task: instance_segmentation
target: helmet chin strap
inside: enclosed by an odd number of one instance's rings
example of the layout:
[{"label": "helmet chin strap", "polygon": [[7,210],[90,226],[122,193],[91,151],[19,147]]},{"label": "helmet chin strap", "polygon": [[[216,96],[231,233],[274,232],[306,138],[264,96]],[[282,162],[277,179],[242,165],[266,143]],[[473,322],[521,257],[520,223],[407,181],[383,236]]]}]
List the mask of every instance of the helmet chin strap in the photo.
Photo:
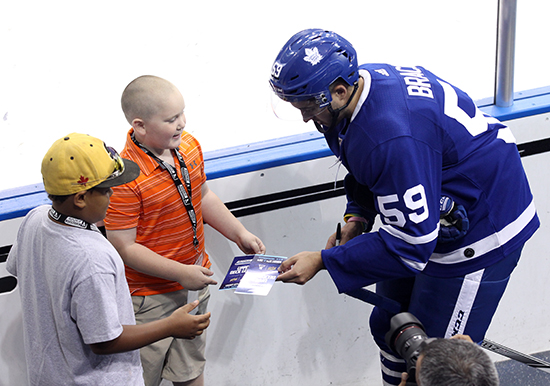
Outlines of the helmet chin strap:
[{"label": "helmet chin strap", "polygon": [[347,108],[351,102],[358,89],[359,82],[355,82],[353,91],[345,105],[344,105],[337,109],[332,108],[331,104],[328,105],[328,110],[331,115],[331,122],[330,127],[326,128],[322,125],[314,121],[314,123],[318,131],[323,134],[328,132],[335,128],[338,122],[338,119],[340,112]]}]

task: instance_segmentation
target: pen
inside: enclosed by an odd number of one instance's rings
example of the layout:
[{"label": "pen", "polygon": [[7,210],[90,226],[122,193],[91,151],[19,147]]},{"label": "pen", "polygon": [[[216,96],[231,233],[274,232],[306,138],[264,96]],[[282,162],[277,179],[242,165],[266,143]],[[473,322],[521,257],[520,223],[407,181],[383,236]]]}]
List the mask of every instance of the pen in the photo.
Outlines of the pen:
[{"label": "pen", "polygon": [[340,245],[341,237],[341,224],[339,223],[337,224],[336,235],[335,246],[339,246]]}]

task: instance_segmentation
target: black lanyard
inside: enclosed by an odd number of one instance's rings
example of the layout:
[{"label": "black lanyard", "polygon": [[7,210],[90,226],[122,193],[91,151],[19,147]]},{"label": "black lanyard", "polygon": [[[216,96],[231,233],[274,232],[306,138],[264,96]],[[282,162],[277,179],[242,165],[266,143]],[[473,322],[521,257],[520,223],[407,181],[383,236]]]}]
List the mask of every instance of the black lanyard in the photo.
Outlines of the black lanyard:
[{"label": "black lanyard", "polygon": [[179,161],[181,171],[185,184],[185,189],[182,182],[178,176],[175,168],[171,165],[158,157],[138,142],[135,138],[133,132],[130,139],[143,151],[157,162],[161,168],[168,171],[180,195],[185,208],[186,208],[193,230],[193,244],[196,250],[198,251],[199,242],[197,236],[197,221],[196,216],[192,202],[192,192],[191,181],[189,173],[183,158],[179,151],[175,149],[172,149]]},{"label": "black lanyard", "polygon": [[94,224],[89,223],[81,219],[65,215],[58,212],[51,206],[48,213],[50,218],[55,221],[74,227],[84,229],[100,232],[97,226]]}]

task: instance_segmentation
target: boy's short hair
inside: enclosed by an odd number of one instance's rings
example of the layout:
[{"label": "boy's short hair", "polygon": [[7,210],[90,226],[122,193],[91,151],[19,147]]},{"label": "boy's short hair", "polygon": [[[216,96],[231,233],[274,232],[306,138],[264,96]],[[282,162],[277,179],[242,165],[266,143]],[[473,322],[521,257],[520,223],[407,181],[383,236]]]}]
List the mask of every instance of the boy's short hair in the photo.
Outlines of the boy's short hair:
[{"label": "boy's short hair", "polygon": [[143,75],[135,79],[128,84],[124,90],[121,97],[121,106],[127,121],[131,124],[135,118],[148,119],[158,111],[159,105],[166,97],[166,93],[178,90],[171,82],[159,77],[151,75]]},{"label": "boy's short hair", "polygon": [[[48,198],[53,202],[59,204],[63,204],[69,197],[73,196],[73,194],[69,195],[56,195],[48,194]],[[97,187],[92,187],[94,188],[91,188],[87,191],[92,191]]]},{"label": "boy's short hair", "polygon": [[94,187],[107,188],[124,184],[133,180],[139,176],[139,167],[135,162],[121,158],[114,149],[108,147],[100,139],[84,134],[72,133],[56,140],[43,158],[41,170],[45,189],[48,194],[54,196],[68,196]]}]

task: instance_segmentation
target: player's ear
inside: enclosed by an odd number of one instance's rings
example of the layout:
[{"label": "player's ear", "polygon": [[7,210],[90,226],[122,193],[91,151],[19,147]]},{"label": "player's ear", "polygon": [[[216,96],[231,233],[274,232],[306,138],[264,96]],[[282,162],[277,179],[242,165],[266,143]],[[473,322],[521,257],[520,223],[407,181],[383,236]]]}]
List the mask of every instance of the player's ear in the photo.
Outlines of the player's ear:
[{"label": "player's ear", "polygon": [[349,91],[347,87],[343,84],[337,84],[332,91],[332,94],[337,98],[342,100],[346,100],[346,102],[349,97]]}]

